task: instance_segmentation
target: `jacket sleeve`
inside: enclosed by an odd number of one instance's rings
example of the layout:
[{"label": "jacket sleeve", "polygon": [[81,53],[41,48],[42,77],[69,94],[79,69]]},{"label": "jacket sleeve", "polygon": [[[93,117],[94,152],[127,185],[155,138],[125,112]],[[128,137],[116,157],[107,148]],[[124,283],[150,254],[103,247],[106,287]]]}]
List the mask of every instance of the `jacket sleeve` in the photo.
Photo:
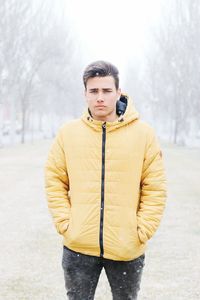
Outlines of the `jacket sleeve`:
[{"label": "jacket sleeve", "polygon": [[162,153],[158,142],[154,132],[153,132],[148,140],[145,153],[142,172],[141,181],[140,200],[137,215],[138,234],[141,242],[144,243],[153,236],[158,227],[164,211],[166,195],[166,181],[164,168],[163,164]]},{"label": "jacket sleeve", "polygon": [[70,204],[69,191],[69,181],[67,171],[66,161],[61,133],[58,134],[54,141],[49,153],[45,168],[45,187],[47,196],[48,206],[50,212],[53,218],[54,223],[58,233],[63,234],[67,230],[69,223]]}]

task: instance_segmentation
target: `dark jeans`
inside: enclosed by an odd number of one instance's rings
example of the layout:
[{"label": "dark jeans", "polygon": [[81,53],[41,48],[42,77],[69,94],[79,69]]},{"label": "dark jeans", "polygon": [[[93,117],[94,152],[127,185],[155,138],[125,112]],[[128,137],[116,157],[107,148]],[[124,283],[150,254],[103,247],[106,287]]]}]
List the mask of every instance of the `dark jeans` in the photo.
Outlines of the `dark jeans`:
[{"label": "dark jeans", "polygon": [[109,282],[114,300],[133,300],[137,299],[137,295],[140,288],[140,285],[145,256],[144,254],[136,259],[129,261],[116,261],[98,257],[81,254],[73,251],[69,249],[64,246],[63,251],[63,255],[62,264],[64,272],[65,282],[65,286],[67,291],[67,295],[69,300],[93,300],[98,281],[102,268],[104,268]]}]

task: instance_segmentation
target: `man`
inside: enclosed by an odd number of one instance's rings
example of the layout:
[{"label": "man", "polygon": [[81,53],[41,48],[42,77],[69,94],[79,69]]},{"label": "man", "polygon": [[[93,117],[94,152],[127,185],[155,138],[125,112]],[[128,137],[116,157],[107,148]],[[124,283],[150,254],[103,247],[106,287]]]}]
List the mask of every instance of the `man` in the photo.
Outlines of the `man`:
[{"label": "man", "polygon": [[160,222],[163,213],[165,200],[165,179],[161,151],[153,130],[150,126],[141,121],[137,112],[128,96],[121,93],[119,86],[118,69],[106,61],[97,61],[86,67],[83,76],[83,80],[85,88],[85,96],[88,108],[81,118],[65,124],[59,131],[50,151],[46,167],[46,188],[49,208],[57,230],[64,238],[63,258],[62,262],[68,299],[85,300],[93,299],[98,281],[102,268],[104,268],[109,282],[114,300],[137,299],[144,263],[146,244],[155,232]]}]

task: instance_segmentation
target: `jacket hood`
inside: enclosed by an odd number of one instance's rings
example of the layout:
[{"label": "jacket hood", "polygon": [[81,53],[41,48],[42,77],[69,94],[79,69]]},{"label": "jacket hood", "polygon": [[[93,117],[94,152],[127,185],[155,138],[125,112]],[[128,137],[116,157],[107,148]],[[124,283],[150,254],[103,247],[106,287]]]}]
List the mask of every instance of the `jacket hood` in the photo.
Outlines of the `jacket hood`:
[{"label": "jacket hood", "polygon": [[[116,109],[118,116],[118,118],[113,122],[107,122],[106,123],[107,131],[111,131],[135,121],[135,120],[139,119],[139,114],[136,110],[131,99],[125,94],[121,94],[120,98],[117,102]],[[105,123],[104,121],[95,120],[91,115],[89,109],[87,109],[83,114],[81,118],[83,122],[97,131],[101,131],[102,129],[102,124]]]}]

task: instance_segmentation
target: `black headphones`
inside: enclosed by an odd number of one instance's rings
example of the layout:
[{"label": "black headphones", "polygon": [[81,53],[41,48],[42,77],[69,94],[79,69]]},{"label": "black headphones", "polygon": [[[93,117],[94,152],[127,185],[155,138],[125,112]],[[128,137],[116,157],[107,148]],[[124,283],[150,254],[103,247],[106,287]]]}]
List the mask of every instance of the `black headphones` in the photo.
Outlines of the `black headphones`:
[{"label": "black headphones", "polygon": [[119,114],[119,116],[124,113],[126,108],[127,104],[119,100],[117,100],[116,105],[116,112],[118,116]]}]

